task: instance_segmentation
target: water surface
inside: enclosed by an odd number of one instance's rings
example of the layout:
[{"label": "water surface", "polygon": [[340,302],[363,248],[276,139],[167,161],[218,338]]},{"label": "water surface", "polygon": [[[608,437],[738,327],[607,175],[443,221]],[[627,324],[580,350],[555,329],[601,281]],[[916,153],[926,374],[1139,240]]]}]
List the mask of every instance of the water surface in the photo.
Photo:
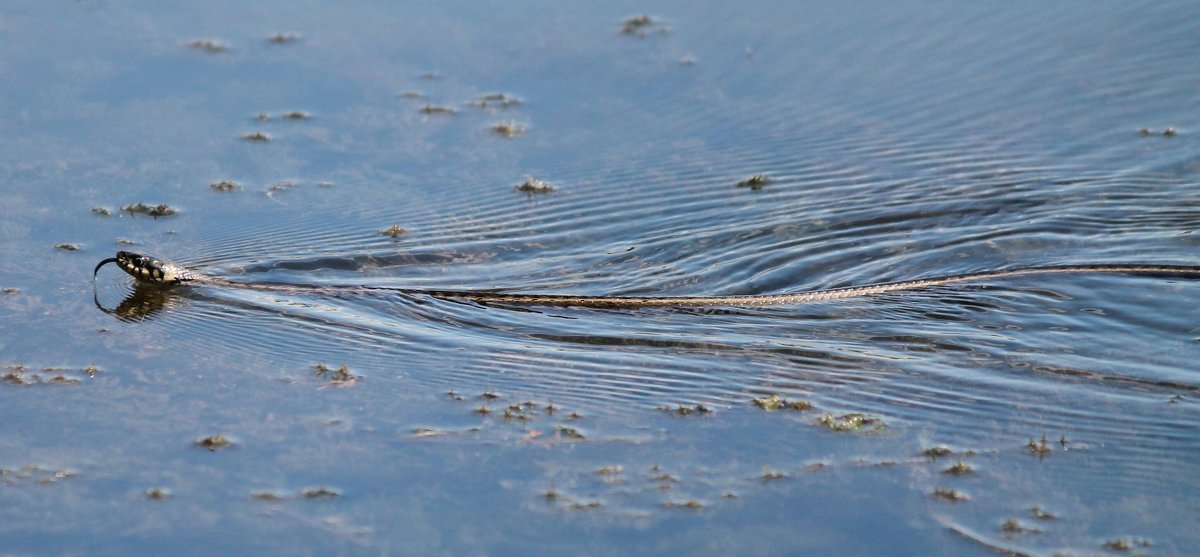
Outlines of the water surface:
[{"label": "water surface", "polygon": [[[794,307],[613,310],[482,306],[415,295],[310,295],[209,288],[146,293],[109,266],[92,287],[91,267],[118,249],[145,251],[228,279],[599,295],[769,294],[1028,265],[1142,262],[1196,265],[1197,181],[1194,8],[1186,3],[1010,4],[1000,7],[680,3],[579,5],[520,3],[500,11],[464,4],[330,6],[208,4],[192,7],[85,2],[68,5],[19,4],[0,9],[0,72],[0,179],[6,210],[0,229],[0,419],[0,554],[495,554],[579,552],[602,554],[991,554],[1187,553],[1200,539],[1190,526],[1200,517],[1200,382],[1195,280],[1113,275],[1038,276]],[[858,431],[835,431],[819,422],[857,412],[871,419]],[[156,218],[120,210],[136,202],[172,205],[178,214]],[[528,176],[547,181],[555,191],[528,195],[514,188]],[[234,444],[211,452],[193,442],[219,432]],[[764,411],[773,396],[812,408]],[[621,22],[642,12],[652,21],[625,34]],[[757,173],[771,177],[761,189],[735,185]],[[490,129],[502,122],[525,130],[511,139]],[[354,378],[334,380],[343,363]]]}]

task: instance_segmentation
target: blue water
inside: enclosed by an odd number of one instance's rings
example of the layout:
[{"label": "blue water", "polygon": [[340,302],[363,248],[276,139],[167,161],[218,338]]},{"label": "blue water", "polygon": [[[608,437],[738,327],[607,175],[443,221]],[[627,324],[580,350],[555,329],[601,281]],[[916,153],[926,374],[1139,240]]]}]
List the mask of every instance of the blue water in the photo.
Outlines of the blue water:
[{"label": "blue water", "polygon": [[[1038,276],[793,307],[613,310],[484,306],[412,295],[266,293],[217,286],[148,292],[109,266],[91,283],[93,266],[119,249],[147,252],[231,280],[608,295],[697,295],[778,293],[1028,265],[1133,262],[1197,264],[1198,184],[1195,7],[1187,3],[1011,3],[1000,6],[653,3],[459,5],[131,4],[91,1],[67,4],[17,3],[0,7],[0,189],[5,206],[0,238],[0,555],[261,554],[313,555],[548,554],[1189,554],[1200,540],[1191,525],[1200,517],[1200,331],[1193,320],[1200,283],[1179,278],[1108,275]],[[819,418],[853,413],[880,420],[857,431],[832,431]],[[132,203],[169,204],[177,214],[156,218],[121,210]],[[813,408],[765,412],[752,401],[774,395]],[[530,175],[555,191],[528,195],[514,188]],[[219,432],[233,445],[210,452],[194,442]],[[316,373],[317,364],[350,370],[351,381]],[[624,34],[623,21],[644,12],[652,23]],[[772,178],[761,190],[734,185],[758,173]],[[489,129],[502,122],[525,132],[509,139]],[[485,96],[500,93],[520,102],[504,107]],[[970,473],[944,472],[961,460]]]}]

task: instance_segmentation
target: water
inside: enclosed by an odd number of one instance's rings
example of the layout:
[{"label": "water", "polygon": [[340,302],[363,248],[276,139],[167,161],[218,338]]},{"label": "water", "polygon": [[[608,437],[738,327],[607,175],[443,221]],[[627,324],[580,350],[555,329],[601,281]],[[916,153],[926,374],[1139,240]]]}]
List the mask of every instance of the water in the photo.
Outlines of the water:
[{"label": "water", "polygon": [[[0,235],[0,362],[0,555],[30,554],[637,554],[1108,553],[1188,554],[1197,543],[1200,392],[1194,280],[1113,275],[1037,276],[805,306],[700,311],[490,307],[415,296],[317,296],[209,288],[147,294],[110,266],[91,284],[93,265],[119,248],[148,252],[228,279],[605,295],[683,295],[777,293],[1027,265],[1114,262],[1196,263],[1197,184],[1194,7],[1186,3],[963,6],[652,4],[456,6],[169,6],[83,2],[68,5],[16,4],[1,9],[0,180],[6,209]],[[878,420],[856,431],[833,431],[818,421],[853,412]],[[120,211],[136,202],[170,204],[179,214],[156,219]],[[764,411],[752,401],[772,396],[809,403],[813,409]],[[643,12],[654,18],[642,35],[621,33],[623,20]],[[548,181],[556,191],[526,195],[513,188],[528,176]],[[220,432],[233,446],[210,452],[193,442]],[[494,92],[520,99],[515,106],[473,103]],[[526,128],[509,139],[488,128],[506,121]],[[734,185],[756,173],[772,179],[759,190]],[[187,46],[192,40],[217,40],[221,53]],[[221,179],[238,183],[235,192],[209,187]],[[295,41],[269,42],[274,33],[297,33]],[[354,379],[332,380],[343,363]],[[240,139],[260,130],[270,142]],[[961,460],[971,472],[945,473]]]}]

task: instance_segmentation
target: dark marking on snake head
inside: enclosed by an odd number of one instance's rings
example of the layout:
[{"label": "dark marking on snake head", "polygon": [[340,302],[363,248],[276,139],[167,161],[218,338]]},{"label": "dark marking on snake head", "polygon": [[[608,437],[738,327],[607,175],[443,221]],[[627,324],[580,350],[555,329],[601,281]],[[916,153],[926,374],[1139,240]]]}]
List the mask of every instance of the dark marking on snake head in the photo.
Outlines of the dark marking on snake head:
[{"label": "dark marking on snake head", "polygon": [[126,251],[118,251],[115,257],[102,260],[94,269],[93,280],[104,265],[115,262],[117,266],[131,276],[140,281],[155,283],[175,282],[174,278],[167,280],[167,272],[164,268],[164,263],[152,257],[142,254]]}]

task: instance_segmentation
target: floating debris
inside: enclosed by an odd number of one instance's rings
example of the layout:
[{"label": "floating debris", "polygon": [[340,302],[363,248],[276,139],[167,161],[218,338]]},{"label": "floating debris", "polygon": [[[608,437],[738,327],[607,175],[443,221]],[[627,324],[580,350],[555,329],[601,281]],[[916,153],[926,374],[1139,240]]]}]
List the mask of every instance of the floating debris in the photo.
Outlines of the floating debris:
[{"label": "floating debris", "polygon": [[537,194],[543,194],[555,191],[555,188],[547,182],[534,178],[531,176],[526,176],[526,179],[521,183],[515,186],[516,190],[530,195]]},{"label": "floating debris", "polygon": [[734,186],[742,188],[749,188],[754,191],[757,191],[761,189],[765,186],[775,181],[766,174],[757,174],[737,182]]},{"label": "floating debris", "polygon": [[759,477],[759,479],[765,482],[775,480],[783,479],[787,477],[785,473],[781,471],[764,468],[763,472]]},{"label": "floating debris", "polygon": [[470,102],[469,105],[481,108],[495,107],[502,108],[509,108],[515,106],[520,105],[522,101],[516,97],[503,93],[493,93],[480,96]]},{"label": "floating debris", "polygon": [[1030,533],[1037,533],[1042,532],[1038,529],[1025,525],[1015,518],[1009,518],[1002,523],[1000,528],[1002,532],[1007,534]]},{"label": "floating debris", "polygon": [[557,431],[560,437],[575,440],[581,440],[585,439],[584,434],[578,429],[566,426],[558,426]]},{"label": "floating debris", "polygon": [[[36,384],[53,385],[74,385],[81,384],[84,378],[94,378],[99,370],[94,365],[79,370],[67,368],[53,367],[45,367],[35,371],[22,364],[8,364],[1,367],[4,373],[0,377],[4,382],[13,385],[32,385]],[[4,289],[6,294],[15,294],[17,289]]]},{"label": "floating debris", "polygon": [[302,111],[292,111],[284,113],[281,117],[284,119],[289,120],[307,120],[311,117],[309,113]]},{"label": "floating debris", "polygon": [[401,94],[401,98],[412,99],[419,99],[423,97],[422,93],[415,91],[406,91]]},{"label": "floating debris", "polygon": [[273,491],[254,491],[249,495],[254,499],[264,501],[279,501],[283,499],[283,496]]},{"label": "floating debris", "polygon": [[1035,506],[1028,509],[1031,516],[1039,520],[1057,520],[1057,516],[1051,513],[1044,510],[1037,506]]},{"label": "floating debris", "polygon": [[605,465],[607,466],[602,466],[596,470],[596,474],[603,476],[614,476],[623,473],[624,469],[621,465]]},{"label": "floating debris", "polygon": [[520,124],[512,121],[507,121],[505,122],[499,122],[492,125],[489,128],[492,132],[509,139],[525,135],[526,128]]},{"label": "floating debris", "polygon": [[261,122],[266,122],[270,120],[270,118],[269,114],[265,113],[261,113],[257,114],[256,119]]},{"label": "floating debris", "polygon": [[670,32],[670,29],[662,23],[645,14],[640,14],[623,20],[621,29],[621,33],[628,36],[645,37],[651,32],[656,32],[666,34]]},{"label": "floating debris", "polygon": [[[1162,136],[1167,137],[1174,137],[1177,133],[1176,129],[1172,127],[1166,127],[1161,133]],[[1152,129],[1144,127],[1138,130],[1139,135],[1143,137],[1149,136],[1155,133]]]},{"label": "floating debris", "polygon": [[960,502],[970,500],[969,496],[964,493],[952,488],[942,487],[937,487],[932,491],[932,496],[953,502]]},{"label": "floating debris", "polygon": [[177,210],[166,204],[153,205],[142,203],[124,205],[121,210],[133,214],[143,214],[151,216],[155,218],[169,216],[176,214]]},{"label": "floating debris", "polygon": [[960,459],[959,461],[947,468],[942,470],[942,474],[961,476],[971,474],[975,471],[970,465]]},{"label": "floating debris", "polygon": [[672,413],[678,416],[703,415],[707,415],[713,412],[710,408],[702,404],[697,404],[693,406],[685,405],[682,404],[675,407],[667,406],[657,408],[662,411]]},{"label": "floating debris", "polygon": [[26,464],[17,469],[0,467],[0,485],[10,486],[25,482],[33,482],[44,485],[54,484],[59,480],[73,477],[79,475],[76,471],[65,469],[55,471],[31,464]]},{"label": "floating debris", "polygon": [[332,488],[321,486],[323,487],[311,488],[301,491],[302,496],[309,499],[323,499],[340,497],[342,495],[340,491]]},{"label": "floating debris", "polygon": [[1150,541],[1144,538],[1137,539],[1118,538],[1106,541],[1101,545],[1106,549],[1113,551],[1127,552],[1137,547],[1148,547],[1151,545]]},{"label": "floating debris", "polygon": [[598,501],[576,501],[572,502],[569,508],[573,510],[589,510],[601,508],[604,505]]},{"label": "floating debris", "polygon": [[314,367],[314,373],[317,377],[330,379],[331,383],[335,385],[341,385],[352,384],[357,380],[357,376],[353,375],[346,364],[340,365],[336,370],[332,370],[323,363],[317,363]]},{"label": "floating debris", "polygon": [[406,229],[403,228],[397,225],[393,225],[380,231],[380,234],[394,238],[396,238],[406,233]]},{"label": "floating debris", "polygon": [[7,295],[13,295],[19,293],[20,289],[13,287],[4,287],[1,291]]},{"label": "floating debris", "polygon": [[154,488],[149,488],[144,491],[144,495],[149,499],[154,500],[164,500],[170,498],[170,491],[164,488],[158,487],[152,487]]},{"label": "floating debris", "polygon": [[272,138],[267,134],[260,131],[256,131],[254,132],[245,134],[241,136],[242,140],[250,142],[269,142]]},{"label": "floating debris", "polygon": [[92,214],[99,216],[111,216],[112,212],[107,208],[100,206],[96,206],[91,208]]},{"label": "floating debris", "polygon": [[702,509],[706,506],[701,502],[695,499],[690,499],[683,502],[668,501],[662,505],[666,508],[680,508],[694,510]]},{"label": "floating debris", "polygon": [[202,50],[209,53],[218,53],[227,51],[229,48],[226,44],[212,39],[199,39],[188,42],[188,46],[193,49]]},{"label": "floating debris", "polygon": [[943,445],[932,447],[921,451],[921,454],[932,459],[935,459],[952,455],[953,451],[949,448]]},{"label": "floating debris", "polygon": [[[1052,451],[1051,447],[1047,444],[1046,436],[1043,434],[1039,442],[1031,438],[1025,446],[1026,451],[1037,456],[1044,456]],[[1062,438],[1065,442],[1065,437]]]},{"label": "floating debris", "polygon": [[223,180],[210,184],[210,186],[214,191],[228,192],[236,191],[240,189],[240,187],[236,182],[229,180]]},{"label": "floating debris", "polygon": [[425,114],[434,115],[452,115],[456,112],[452,108],[438,105],[427,104],[419,111]]},{"label": "floating debris", "polygon": [[283,44],[294,42],[300,40],[300,35],[293,33],[276,33],[267,38],[268,43]]},{"label": "floating debris", "polygon": [[211,436],[199,439],[194,442],[197,445],[212,451],[228,447],[233,443],[222,434],[218,433]]},{"label": "floating debris", "polygon": [[789,409],[799,411],[809,410],[813,408],[811,404],[805,401],[791,401],[783,398],[776,394],[772,394],[767,397],[757,398],[753,398],[753,403],[758,407],[769,412],[781,409]]},{"label": "floating debris", "polygon": [[882,419],[860,413],[851,413],[840,416],[835,416],[831,414],[826,414],[817,419],[817,424],[822,425],[833,431],[843,432],[850,431],[858,431],[868,427],[865,431],[872,433],[881,432],[886,426]]},{"label": "floating debris", "polygon": [[53,246],[57,249],[61,251],[71,252],[75,252],[81,250],[82,248],[81,244],[71,243],[58,243]]}]

